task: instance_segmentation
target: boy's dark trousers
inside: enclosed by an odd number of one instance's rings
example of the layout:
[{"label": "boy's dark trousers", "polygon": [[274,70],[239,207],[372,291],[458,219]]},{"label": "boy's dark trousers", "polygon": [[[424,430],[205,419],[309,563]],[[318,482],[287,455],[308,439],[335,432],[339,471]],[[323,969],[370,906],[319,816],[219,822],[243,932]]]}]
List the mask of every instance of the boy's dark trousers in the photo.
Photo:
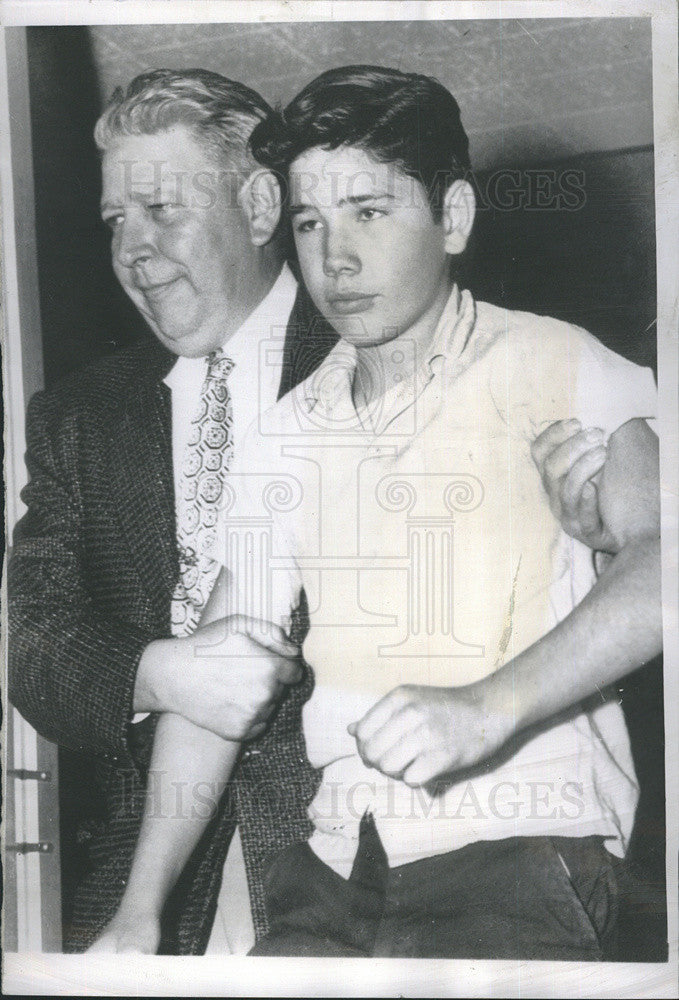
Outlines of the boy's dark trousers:
[{"label": "boy's dark trousers", "polygon": [[305,843],[294,844],[275,857],[265,878],[270,931],[252,950],[252,955],[351,956],[561,960],[604,960],[613,958],[617,915],[617,889],[612,859],[600,838],[521,837],[470,844],[456,851],[390,869],[372,817],[366,814],[361,821],[358,852],[348,881],[324,864]]}]

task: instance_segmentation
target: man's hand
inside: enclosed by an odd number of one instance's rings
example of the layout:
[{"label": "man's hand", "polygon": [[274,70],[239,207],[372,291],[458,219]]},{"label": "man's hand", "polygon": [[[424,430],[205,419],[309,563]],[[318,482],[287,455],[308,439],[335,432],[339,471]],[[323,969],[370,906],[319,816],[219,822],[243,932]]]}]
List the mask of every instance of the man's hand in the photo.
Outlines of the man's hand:
[{"label": "man's hand", "polygon": [[358,750],[365,764],[376,768],[387,776],[402,780],[409,786],[419,786],[464,767],[471,766],[498,750],[514,731],[511,715],[491,710],[484,696],[487,686],[481,683],[456,688],[404,685],[396,688],[383,698],[359,721],[350,725],[347,730],[356,738]]},{"label": "man's hand", "polygon": [[614,553],[618,550],[616,539],[603,523],[600,511],[597,484],[597,477],[606,462],[607,452],[602,431],[598,428],[583,430],[578,420],[555,422],[536,438],[530,449],[549,498],[551,510],[567,533],[595,550]]},{"label": "man's hand", "polygon": [[123,953],[156,954],[160,943],[160,921],[155,915],[138,912],[127,913],[121,908],[112,919],[98,938],[86,951],[90,953]]},{"label": "man's hand", "polygon": [[277,626],[239,616],[234,616],[200,627],[191,636],[155,641],[146,648],[139,665],[134,707],[136,711],[161,711],[175,713],[227,740],[247,740],[260,735],[285,686],[299,681],[302,675],[298,649]]}]

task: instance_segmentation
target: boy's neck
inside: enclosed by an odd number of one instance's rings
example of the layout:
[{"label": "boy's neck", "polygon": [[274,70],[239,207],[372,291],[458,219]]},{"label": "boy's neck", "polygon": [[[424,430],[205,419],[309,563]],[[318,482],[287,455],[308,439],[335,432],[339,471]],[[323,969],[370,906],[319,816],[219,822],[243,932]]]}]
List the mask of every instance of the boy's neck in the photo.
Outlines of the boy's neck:
[{"label": "boy's neck", "polygon": [[425,315],[406,331],[386,342],[357,348],[357,364],[354,378],[353,395],[356,405],[369,406],[398,383],[414,384],[414,375],[431,350],[439,322],[455,283],[451,282],[443,286],[440,294]]}]

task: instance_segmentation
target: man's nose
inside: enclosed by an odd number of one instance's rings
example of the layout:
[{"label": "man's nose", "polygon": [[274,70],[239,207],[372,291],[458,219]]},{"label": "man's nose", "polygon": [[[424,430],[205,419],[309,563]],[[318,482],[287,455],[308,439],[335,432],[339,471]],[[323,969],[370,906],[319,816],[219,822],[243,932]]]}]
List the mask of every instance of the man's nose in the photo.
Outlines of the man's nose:
[{"label": "man's nose", "polygon": [[131,267],[151,257],[154,252],[154,235],[151,221],[146,219],[140,214],[126,216],[119,225],[114,244],[114,250],[117,261],[124,267]]},{"label": "man's nose", "polygon": [[335,278],[344,272],[353,273],[360,271],[360,260],[346,232],[340,227],[335,228],[330,227],[326,230],[323,263],[324,274],[328,277]]}]

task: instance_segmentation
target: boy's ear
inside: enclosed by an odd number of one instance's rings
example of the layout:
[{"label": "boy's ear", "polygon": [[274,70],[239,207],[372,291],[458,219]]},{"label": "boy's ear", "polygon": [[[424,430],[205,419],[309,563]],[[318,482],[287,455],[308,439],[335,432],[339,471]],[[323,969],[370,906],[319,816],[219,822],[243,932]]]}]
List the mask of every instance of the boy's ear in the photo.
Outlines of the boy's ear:
[{"label": "boy's ear", "polygon": [[276,176],[270,170],[260,169],[250,174],[241,187],[238,194],[238,201],[247,219],[251,241],[256,246],[264,246],[270,241],[280,221],[282,206],[281,190]]},{"label": "boy's ear", "polygon": [[475,215],[475,197],[473,189],[469,183],[461,178],[449,185],[444,197],[442,219],[445,235],[445,248],[447,253],[454,255],[462,253],[466,247],[471,231]]}]

